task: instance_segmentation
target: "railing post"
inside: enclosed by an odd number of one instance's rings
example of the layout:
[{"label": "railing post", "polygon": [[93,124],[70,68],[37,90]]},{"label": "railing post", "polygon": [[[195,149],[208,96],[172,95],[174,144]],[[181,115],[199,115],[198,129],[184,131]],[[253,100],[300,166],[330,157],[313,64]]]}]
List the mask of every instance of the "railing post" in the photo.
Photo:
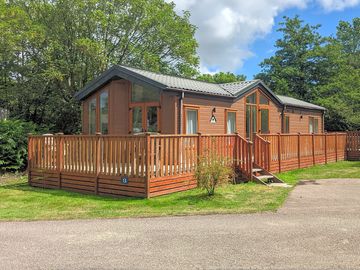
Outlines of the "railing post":
[{"label": "railing post", "polygon": [[247,161],[249,162],[248,167],[249,172],[248,172],[250,179],[250,181],[254,180],[252,179],[253,173],[253,143],[250,141],[249,140],[248,147],[248,152],[249,156],[248,157],[249,160]]},{"label": "railing post", "polygon": [[56,158],[57,164],[56,163],[57,168],[58,176],[59,181],[58,186],[60,190],[62,187],[62,177],[63,159],[63,136],[62,138],[63,133],[57,133],[55,137],[56,141],[57,159]]},{"label": "railing post", "polygon": [[325,155],[325,164],[329,163],[327,161],[327,134],[325,131],[324,137],[324,141]]},{"label": "railing post", "polygon": [[300,149],[301,145],[301,140],[300,131],[297,136],[298,140],[298,168],[302,167],[301,166],[301,147]]},{"label": "railing post", "polygon": [[150,133],[146,133],[146,138],[145,136],[146,144],[146,173],[145,184],[146,194],[146,198],[150,198],[150,185],[151,171],[155,168],[151,168],[151,160],[153,152],[152,154],[151,151],[151,140]]},{"label": "railing post", "polygon": [[96,163],[96,170],[95,187],[95,194],[98,194],[98,188],[99,176],[101,169],[101,133],[96,133],[97,138],[96,143]]},{"label": "railing post", "polygon": [[253,134],[253,149],[254,163],[258,164],[259,166],[260,157],[261,159],[260,154],[261,152],[260,145],[259,141],[257,137],[257,133],[255,131]]},{"label": "railing post", "polygon": [[336,163],[338,160],[338,146],[337,143],[338,145],[337,140],[337,132],[335,132],[335,149]]},{"label": "railing post", "polygon": [[198,132],[198,136],[197,140],[198,138],[197,151],[197,156],[198,158],[202,155],[202,151],[201,138],[201,134],[202,136],[201,132]]},{"label": "railing post", "polygon": [[313,165],[315,165],[315,146],[314,133],[312,133],[312,151],[313,161]]},{"label": "railing post", "polygon": [[278,133],[278,160],[279,172],[281,172],[281,135],[282,134]]},{"label": "railing post", "polygon": [[27,164],[28,172],[28,182],[30,186],[31,184],[31,175],[32,161],[32,157],[33,159],[32,154],[33,156],[32,147],[32,140],[31,135],[33,134],[29,133],[28,136],[28,166]]},{"label": "railing post", "polygon": [[240,144],[239,143],[239,133],[237,131],[233,134],[235,134],[235,139],[234,154],[233,153],[234,157],[233,163],[234,161],[234,166],[236,166],[238,164],[239,160],[238,155],[239,157],[239,149],[238,149]]}]

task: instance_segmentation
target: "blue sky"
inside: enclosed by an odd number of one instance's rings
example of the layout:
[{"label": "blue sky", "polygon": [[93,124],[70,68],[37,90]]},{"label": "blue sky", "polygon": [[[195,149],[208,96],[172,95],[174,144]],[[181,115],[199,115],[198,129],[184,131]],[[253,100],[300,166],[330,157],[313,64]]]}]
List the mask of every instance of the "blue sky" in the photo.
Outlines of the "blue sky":
[{"label": "blue sky", "polygon": [[293,17],[298,14],[302,20],[312,25],[321,24],[319,31],[322,35],[326,36],[335,35],[336,33],[336,28],[340,20],[351,22],[353,18],[360,16],[360,5],[355,7],[341,11],[336,11],[328,12],[321,10],[316,6],[303,10],[296,8],[282,12],[275,19],[275,25],[271,33],[266,35],[265,37],[257,40],[250,45],[250,49],[256,54],[254,56],[244,61],[244,65],[240,68],[237,69],[233,72],[240,74],[245,74],[248,79],[252,79],[254,75],[255,75],[261,71],[259,64],[262,60],[273,55],[276,48],[274,46],[276,40],[280,38],[281,34],[276,31],[278,27],[278,23],[283,20],[283,16]]},{"label": "blue sky", "polygon": [[278,24],[284,15],[292,17],[297,14],[306,22],[310,24],[321,24],[320,34],[325,35],[335,34],[337,25],[340,20],[350,21],[355,17],[360,15],[360,0],[244,0],[165,0],[174,3],[176,12],[181,15],[185,9],[191,12],[190,22],[198,28],[195,35],[199,44],[198,53],[200,57],[200,72],[205,73],[213,73],[221,71],[228,71],[240,74],[245,74],[249,80],[260,71],[259,63],[265,58],[270,57],[274,52],[274,43],[281,36],[276,31]]}]

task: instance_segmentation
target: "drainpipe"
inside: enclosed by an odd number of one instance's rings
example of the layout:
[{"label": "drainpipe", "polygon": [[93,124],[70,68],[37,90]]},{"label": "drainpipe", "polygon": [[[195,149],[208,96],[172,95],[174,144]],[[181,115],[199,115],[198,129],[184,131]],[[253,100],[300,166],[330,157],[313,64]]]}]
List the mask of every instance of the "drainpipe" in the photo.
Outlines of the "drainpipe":
[{"label": "drainpipe", "polygon": [[184,133],[182,132],[183,122],[183,105],[184,93],[182,90],[179,100],[179,109],[178,116],[179,114],[178,120],[179,118],[179,124],[178,128],[179,134],[180,134]]}]

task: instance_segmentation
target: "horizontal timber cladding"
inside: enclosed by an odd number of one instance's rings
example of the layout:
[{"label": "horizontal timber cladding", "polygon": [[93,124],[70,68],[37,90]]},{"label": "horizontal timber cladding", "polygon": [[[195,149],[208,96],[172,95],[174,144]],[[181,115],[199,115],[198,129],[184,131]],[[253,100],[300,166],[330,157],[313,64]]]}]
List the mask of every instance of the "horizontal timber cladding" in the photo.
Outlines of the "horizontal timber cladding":
[{"label": "horizontal timber cladding", "polygon": [[334,162],[344,160],[346,159],[346,141],[347,133],[326,133],[324,134],[273,134],[261,135],[265,140],[269,142],[269,153],[270,164],[269,168],[272,173],[287,171],[299,168],[304,168],[319,164],[325,164],[329,162]]},{"label": "horizontal timber cladding", "polygon": [[352,132],[348,132],[347,137],[347,159],[350,160],[360,160],[360,131],[350,131]]}]

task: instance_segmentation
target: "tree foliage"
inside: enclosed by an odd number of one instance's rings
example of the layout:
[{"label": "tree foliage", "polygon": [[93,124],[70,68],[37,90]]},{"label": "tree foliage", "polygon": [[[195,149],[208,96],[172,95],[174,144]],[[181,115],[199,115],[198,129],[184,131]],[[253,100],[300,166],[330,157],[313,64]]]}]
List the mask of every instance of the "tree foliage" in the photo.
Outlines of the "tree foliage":
[{"label": "tree foliage", "polygon": [[228,83],[233,82],[242,81],[246,80],[246,76],[244,75],[239,74],[239,75],[229,72],[217,72],[219,73],[211,74],[202,74],[196,77],[198,78],[195,79],[207,82],[216,83]]},{"label": "tree foliage", "polygon": [[360,18],[356,18],[351,22],[339,21],[336,37],[322,37],[318,32],[320,25],[312,26],[303,22],[297,15],[293,18],[285,17],[278,31],[282,33],[282,37],[276,41],[276,50],[275,55],[261,62],[262,72],[256,76],[262,79],[277,93],[291,96],[322,105],[327,108],[325,123],[328,130],[360,129],[360,61]]},{"label": "tree foliage", "polygon": [[16,171],[20,170],[25,169],[27,162],[27,135],[30,133],[35,133],[37,130],[36,126],[33,123],[20,121],[21,120],[1,120],[0,123],[0,173],[7,171]]},{"label": "tree foliage", "polygon": [[0,0],[1,64],[1,93],[0,106],[10,109],[12,116],[40,124],[46,124],[54,132],[61,131],[72,133],[78,131],[79,127],[80,106],[73,98],[74,93],[80,89],[89,81],[113,64],[129,65],[169,74],[188,76],[195,76],[199,60],[196,54],[197,43],[194,37],[195,27],[188,22],[190,14],[185,12],[181,17],[174,12],[174,4],[159,0],[117,0],[113,1],[101,0],[16,0],[10,1]]}]

